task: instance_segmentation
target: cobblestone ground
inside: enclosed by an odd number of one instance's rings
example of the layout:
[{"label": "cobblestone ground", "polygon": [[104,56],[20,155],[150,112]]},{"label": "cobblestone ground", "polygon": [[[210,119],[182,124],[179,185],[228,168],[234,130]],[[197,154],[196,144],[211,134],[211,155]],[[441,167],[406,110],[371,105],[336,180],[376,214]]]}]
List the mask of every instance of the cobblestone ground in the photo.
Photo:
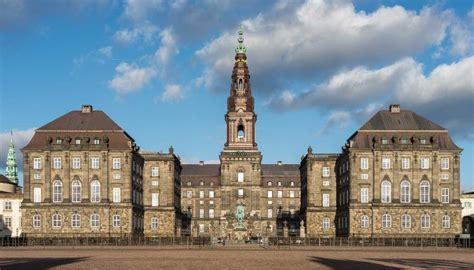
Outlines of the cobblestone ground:
[{"label": "cobblestone ground", "polygon": [[4,248],[0,249],[0,270],[15,269],[137,269],[283,269],[406,269],[428,268],[433,269],[474,269],[474,250],[450,249],[430,249],[364,248],[324,248],[319,249],[303,248],[287,250],[263,249],[259,248],[251,249],[201,249],[138,247],[131,248],[91,247],[74,248],[70,247],[62,248]]}]

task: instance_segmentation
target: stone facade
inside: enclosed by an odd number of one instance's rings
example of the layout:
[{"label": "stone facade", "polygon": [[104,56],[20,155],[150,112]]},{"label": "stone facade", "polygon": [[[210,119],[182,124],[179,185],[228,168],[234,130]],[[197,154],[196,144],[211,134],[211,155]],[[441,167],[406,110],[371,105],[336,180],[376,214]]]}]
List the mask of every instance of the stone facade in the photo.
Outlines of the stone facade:
[{"label": "stone facade", "polygon": [[23,198],[20,187],[14,182],[9,178],[5,176],[0,174],[0,237],[19,237],[22,233],[21,220],[22,216],[21,209],[20,209]]}]

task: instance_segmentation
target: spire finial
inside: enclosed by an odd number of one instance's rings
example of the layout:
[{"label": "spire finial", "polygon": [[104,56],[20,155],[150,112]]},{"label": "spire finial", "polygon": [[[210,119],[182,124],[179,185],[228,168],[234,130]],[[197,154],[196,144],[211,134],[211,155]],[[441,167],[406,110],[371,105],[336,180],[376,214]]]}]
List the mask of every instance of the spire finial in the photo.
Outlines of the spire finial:
[{"label": "spire finial", "polygon": [[8,151],[6,165],[7,165],[5,170],[6,174],[6,177],[10,179],[10,181],[16,184],[18,184],[18,175],[16,158],[16,154],[13,141],[13,132],[11,129],[11,138],[10,145]]},{"label": "spire finial", "polygon": [[245,54],[246,52],[246,48],[243,44],[244,40],[243,35],[243,26],[241,23],[238,34],[239,36],[237,40],[239,44],[238,45],[235,50],[235,51],[237,54],[240,53]]}]

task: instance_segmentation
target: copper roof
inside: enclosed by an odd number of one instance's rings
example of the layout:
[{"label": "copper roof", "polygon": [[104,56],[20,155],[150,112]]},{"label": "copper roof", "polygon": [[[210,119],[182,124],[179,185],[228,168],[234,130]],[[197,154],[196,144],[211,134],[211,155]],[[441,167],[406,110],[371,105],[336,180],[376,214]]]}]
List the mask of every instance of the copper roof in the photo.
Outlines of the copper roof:
[{"label": "copper roof", "polygon": [[375,114],[372,118],[363,125],[359,130],[445,130],[444,128],[433,122],[419,115],[414,112],[407,110],[401,110],[400,112],[394,113],[388,110],[381,110]]}]

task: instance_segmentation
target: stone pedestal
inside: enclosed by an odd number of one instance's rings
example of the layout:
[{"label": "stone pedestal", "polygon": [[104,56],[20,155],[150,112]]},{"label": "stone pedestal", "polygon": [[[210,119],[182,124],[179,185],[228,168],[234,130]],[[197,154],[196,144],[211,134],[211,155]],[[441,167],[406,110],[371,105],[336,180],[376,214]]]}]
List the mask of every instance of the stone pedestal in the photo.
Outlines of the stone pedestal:
[{"label": "stone pedestal", "polygon": [[306,236],[304,223],[303,219],[300,223],[300,238],[305,238]]}]

